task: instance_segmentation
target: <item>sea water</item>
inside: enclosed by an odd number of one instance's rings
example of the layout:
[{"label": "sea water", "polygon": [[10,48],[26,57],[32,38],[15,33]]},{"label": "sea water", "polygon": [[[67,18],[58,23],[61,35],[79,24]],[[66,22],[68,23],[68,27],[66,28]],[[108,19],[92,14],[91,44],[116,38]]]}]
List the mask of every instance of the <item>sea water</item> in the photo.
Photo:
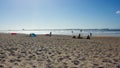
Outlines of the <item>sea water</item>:
[{"label": "sea water", "polygon": [[50,34],[48,33],[52,32],[52,34],[59,35],[76,35],[81,34],[82,36],[86,36],[90,34],[91,32],[93,36],[120,36],[120,29],[40,29],[38,30],[0,30],[0,33],[17,33],[28,34],[32,33],[39,34]]}]

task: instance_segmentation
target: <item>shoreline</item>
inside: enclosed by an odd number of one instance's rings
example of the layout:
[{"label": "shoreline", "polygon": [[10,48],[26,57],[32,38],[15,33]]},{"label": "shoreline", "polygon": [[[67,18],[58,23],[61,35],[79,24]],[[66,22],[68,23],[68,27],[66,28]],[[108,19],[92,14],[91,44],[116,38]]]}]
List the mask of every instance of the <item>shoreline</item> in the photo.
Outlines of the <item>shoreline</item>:
[{"label": "shoreline", "polygon": [[11,32],[19,33],[28,34],[32,33],[39,34],[50,34],[48,33],[52,32],[52,34],[63,35],[78,35],[79,33],[84,36],[86,36],[90,34],[91,32],[93,36],[120,36],[120,31],[116,29],[115,31],[115,29],[113,30],[109,29],[111,30],[97,29],[99,30],[92,29],[88,30],[90,29],[86,29],[81,32],[79,28],[78,30],[76,29],[71,29],[65,30],[67,29],[60,30],[62,29],[58,29],[54,30],[56,29],[44,30],[45,29],[41,30],[43,29],[39,30],[29,30],[31,31],[27,30],[29,31],[25,30],[16,30],[4,31],[0,31],[1,34],[2,32],[5,33],[13,33]]},{"label": "shoreline", "polygon": [[[120,36],[116,36],[104,35],[94,35],[91,37],[120,37]],[[72,36],[70,37],[75,36],[77,37],[79,35],[70,35],[58,34],[52,34],[52,36]],[[16,35],[28,35],[30,34],[20,33],[16,33]],[[47,34],[35,34],[38,36],[47,36]],[[6,34],[11,35],[11,33],[0,33],[1,34]],[[87,35],[85,36],[81,36],[83,37],[87,37]]]}]

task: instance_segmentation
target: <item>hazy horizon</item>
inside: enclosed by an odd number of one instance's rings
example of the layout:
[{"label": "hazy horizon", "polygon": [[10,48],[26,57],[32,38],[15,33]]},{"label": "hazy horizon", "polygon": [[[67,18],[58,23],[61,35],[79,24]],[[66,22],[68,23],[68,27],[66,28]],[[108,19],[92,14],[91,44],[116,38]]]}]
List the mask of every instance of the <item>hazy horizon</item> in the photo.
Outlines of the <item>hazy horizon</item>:
[{"label": "hazy horizon", "polygon": [[102,29],[106,28],[113,29],[120,29],[120,0],[0,0],[0,30],[13,30],[30,29]]}]

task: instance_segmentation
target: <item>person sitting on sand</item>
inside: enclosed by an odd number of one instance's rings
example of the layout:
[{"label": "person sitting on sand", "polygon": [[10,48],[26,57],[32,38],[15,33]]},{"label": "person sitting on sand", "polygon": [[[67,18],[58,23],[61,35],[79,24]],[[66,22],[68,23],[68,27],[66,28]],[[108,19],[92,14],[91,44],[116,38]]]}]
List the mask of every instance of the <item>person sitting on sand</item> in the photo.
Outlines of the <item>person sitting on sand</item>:
[{"label": "person sitting on sand", "polygon": [[77,38],[80,39],[82,39],[81,34],[79,34]]},{"label": "person sitting on sand", "polygon": [[74,38],[76,38],[76,36],[71,37]]},{"label": "person sitting on sand", "polygon": [[89,34],[86,39],[90,39],[90,38]]}]

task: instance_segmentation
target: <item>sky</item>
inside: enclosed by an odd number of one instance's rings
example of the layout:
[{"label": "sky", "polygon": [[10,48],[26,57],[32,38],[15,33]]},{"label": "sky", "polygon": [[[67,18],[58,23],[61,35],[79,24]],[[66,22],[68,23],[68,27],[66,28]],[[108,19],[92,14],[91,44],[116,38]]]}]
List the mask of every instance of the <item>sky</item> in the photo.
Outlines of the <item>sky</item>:
[{"label": "sky", "polygon": [[120,29],[120,0],[0,0],[0,29],[98,29],[107,28],[116,29],[114,28]]}]

